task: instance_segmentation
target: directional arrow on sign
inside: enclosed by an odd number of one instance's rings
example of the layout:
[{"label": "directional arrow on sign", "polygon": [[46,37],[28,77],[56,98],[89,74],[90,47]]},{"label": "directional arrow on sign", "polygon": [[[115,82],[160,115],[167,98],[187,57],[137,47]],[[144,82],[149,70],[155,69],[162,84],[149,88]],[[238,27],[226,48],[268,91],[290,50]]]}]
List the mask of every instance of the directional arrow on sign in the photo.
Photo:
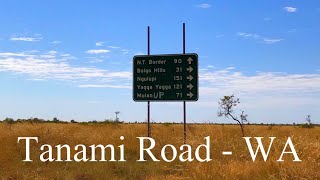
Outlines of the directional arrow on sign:
[{"label": "directional arrow on sign", "polygon": [[191,92],[190,92],[186,95],[190,98],[192,98],[193,97],[193,93]]},{"label": "directional arrow on sign", "polygon": [[190,90],[194,87],[190,82],[188,86],[187,84],[187,88]]},{"label": "directional arrow on sign", "polygon": [[187,70],[190,74],[193,70],[193,69],[190,65],[187,69]]},{"label": "directional arrow on sign", "polygon": [[190,81],[192,81],[193,77],[190,75],[186,77],[188,78],[187,79]]},{"label": "directional arrow on sign", "polygon": [[193,60],[190,56],[187,60],[189,65],[190,64],[191,64]]}]

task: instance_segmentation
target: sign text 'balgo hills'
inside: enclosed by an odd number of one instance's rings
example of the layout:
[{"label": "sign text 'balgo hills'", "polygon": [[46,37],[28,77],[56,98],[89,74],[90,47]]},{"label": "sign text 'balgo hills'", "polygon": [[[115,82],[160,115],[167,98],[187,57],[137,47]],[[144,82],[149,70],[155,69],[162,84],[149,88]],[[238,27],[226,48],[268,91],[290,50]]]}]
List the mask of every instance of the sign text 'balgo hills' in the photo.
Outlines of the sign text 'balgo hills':
[{"label": "sign text 'balgo hills'", "polygon": [[198,101],[198,55],[194,53],[189,54],[179,54],[157,55],[140,55],[134,56],[133,61],[133,99],[136,101]]}]

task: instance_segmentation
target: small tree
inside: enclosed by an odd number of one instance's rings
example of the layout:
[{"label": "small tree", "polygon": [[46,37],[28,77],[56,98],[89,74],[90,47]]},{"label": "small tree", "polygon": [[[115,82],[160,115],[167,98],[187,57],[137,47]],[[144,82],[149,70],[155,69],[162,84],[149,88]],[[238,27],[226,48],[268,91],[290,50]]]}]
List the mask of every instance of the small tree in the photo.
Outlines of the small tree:
[{"label": "small tree", "polygon": [[121,111],[116,111],[115,114],[116,114],[116,118],[115,121],[118,122],[119,120],[118,115],[120,112]]},{"label": "small tree", "polygon": [[243,110],[240,116],[242,125],[243,124],[246,122],[248,122],[247,118],[248,116],[246,113],[245,115]]},{"label": "small tree", "polygon": [[311,115],[307,115],[306,120],[310,126],[312,124],[311,121]]},{"label": "small tree", "polygon": [[2,121],[7,124],[8,124],[10,131],[11,129],[11,127],[15,122],[13,118],[7,118]]},{"label": "small tree", "polygon": [[243,113],[245,112],[243,110],[240,116],[240,121],[234,114],[234,107],[235,107],[239,104],[240,104],[239,98],[235,98],[235,96],[233,95],[230,96],[225,96],[222,98],[221,98],[219,102],[219,106],[218,117],[220,117],[224,116],[228,118],[230,117],[240,125],[242,133],[242,136],[244,136],[244,132],[243,127],[244,122],[247,122],[247,119],[248,115]]},{"label": "small tree", "polygon": [[316,125],[312,124],[311,117],[311,115],[307,115],[305,121],[306,119],[307,123],[301,125],[302,128],[314,128],[315,126]]},{"label": "small tree", "polygon": [[58,118],[54,117],[53,120],[54,123],[58,123],[60,120]]},{"label": "small tree", "polygon": [[15,122],[13,118],[6,118],[2,121],[8,124],[14,124]]}]

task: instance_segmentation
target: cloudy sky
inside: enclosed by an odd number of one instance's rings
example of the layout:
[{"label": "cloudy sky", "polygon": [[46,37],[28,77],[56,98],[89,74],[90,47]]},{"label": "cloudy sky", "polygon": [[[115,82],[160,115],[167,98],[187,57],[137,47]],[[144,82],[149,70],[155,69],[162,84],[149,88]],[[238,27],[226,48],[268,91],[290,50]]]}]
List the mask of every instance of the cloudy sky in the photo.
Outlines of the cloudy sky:
[{"label": "cloudy sky", "polygon": [[[233,122],[230,120],[217,117],[218,101],[221,96],[234,94],[240,98],[241,104],[236,108],[247,112],[249,121],[253,123],[302,123],[308,113],[315,123],[320,123],[320,22],[320,1],[253,1],[247,4],[243,1],[181,1],[83,1],[17,1],[13,0],[0,2],[0,83],[0,120],[6,117],[21,118],[38,117],[48,119],[55,117],[65,120],[75,119],[79,121],[100,120],[115,117],[114,111],[120,111],[119,118],[126,121],[146,121],[146,103],[132,101],[132,57],[137,54],[146,54],[146,27],[151,25],[151,54],[182,53],[182,23],[186,22],[186,53],[199,53],[199,102],[187,103],[187,122]],[[156,122],[165,121],[182,122],[182,103],[158,103],[151,103],[151,119]]]}]

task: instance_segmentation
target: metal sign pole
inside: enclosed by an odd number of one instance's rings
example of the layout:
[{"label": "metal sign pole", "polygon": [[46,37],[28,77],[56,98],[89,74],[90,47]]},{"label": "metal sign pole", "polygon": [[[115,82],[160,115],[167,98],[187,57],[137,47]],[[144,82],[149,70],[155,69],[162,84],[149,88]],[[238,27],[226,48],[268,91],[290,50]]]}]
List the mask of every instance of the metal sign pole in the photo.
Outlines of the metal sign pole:
[{"label": "metal sign pole", "polygon": [[185,23],[183,23],[183,54],[168,54],[150,55],[150,26],[147,26],[147,55],[135,55],[133,58],[133,100],[136,101],[147,102],[147,132],[148,138],[152,136],[150,109],[150,103],[153,101],[183,101],[183,139],[185,144],[187,136],[186,103],[188,101],[197,101],[199,96],[198,89],[198,55],[195,53],[186,53]]},{"label": "metal sign pole", "polygon": [[[183,101],[183,118],[184,122],[183,120],[184,126],[184,144],[186,144],[186,135],[187,137],[186,130],[186,101]],[[185,23],[183,23],[183,54],[185,54]]]},{"label": "metal sign pole", "polygon": [[[148,137],[151,137],[151,133],[150,120],[150,101],[148,101],[147,104],[147,112],[148,110],[147,114],[148,118],[147,116],[148,120],[147,118],[148,123],[147,121],[148,131]],[[149,56],[150,54],[150,26],[148,26],[147,29],[147,52]]]}]

